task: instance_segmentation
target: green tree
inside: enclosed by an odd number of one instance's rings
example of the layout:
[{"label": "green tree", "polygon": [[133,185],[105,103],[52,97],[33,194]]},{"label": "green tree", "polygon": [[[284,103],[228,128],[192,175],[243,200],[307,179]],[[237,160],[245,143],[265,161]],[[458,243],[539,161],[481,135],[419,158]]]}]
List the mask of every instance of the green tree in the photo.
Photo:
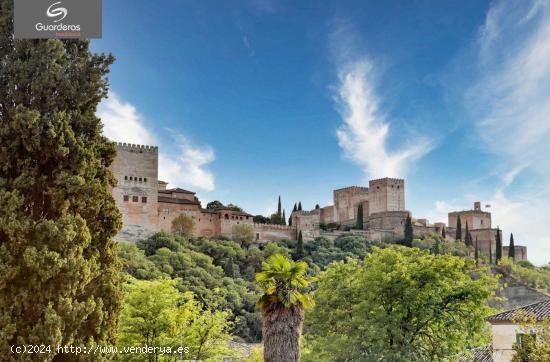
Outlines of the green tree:
[{"label": "green tree", "polygon": [[446,236],[446,229],[444,225],[442,228],[442,236],[445,240]]},{"label": "green tree", "polygon": [[[121,303],[119,264],[113,237],[121,227],[121,218],[110,191],[116,181],[109,169],[116,153],[115,145],[103,137],[101,120],[95,115],[98,103],[107,96],[108,86],[106,76],[114,59],[111,55],[91,53],[87,40],[13,39],[13,0],[0,0],[0,356],[12,356],[8,346],[33,344],[88,346],[93,343],[106,344],[114,342],[117,316]],[[39,357],[49,361],[55,357],[55,350],[51,355]]]},{"label": "green tree", "polygon": [[404,238],[403,245],[410,247],[412,247],[413,237],[413,231],[412,220],[410,214],[408,214],[405,222],[404,233]]},{"label": "green tree", "polygon": [[476,262],[476,266],[479,266],[479,254],[478,241],[476,236],[475,245],[475,252],[474,257]]},{"label": "green tree", "polygon": [[359,204],[357,212],[356,223],[356,229],[362,230],[364,226],[363,223],[363,205],[361,204]]},{"label": "green tree", "polygon": [[292,226],[292,216],[293,215],[289,216],[288,221],[288,225],[291,226]]},{"label": "green tree", "polygon": [[298,236],[298,238],[296,246],[295,258],[297,259],[301,259],[305,256],[303,238],[302,232],[300,229]]},{"label": "green tree", "polygon": [[483,270],[474,279],[471,274],[478,269],[472,260],[446,255],[433,255],[418,249],[394,245],[384,249],[376,249],[366,257],[363,263],[355,259],[331,264],[318,278],[319,289],[315,293],[316,306],[308,315],[306,328],[309,332],[306,336],[308,348],[314,352],[309,360],[334,361],[441,361],[468,348],[482,345],[491,339],[485,318],[493,312],[486,304],[493,295],[498,281]]},{"label": "green tree", "polygon": [[461,241],[462,239],[462,228],[460,215],[458,215],[457,218],[456,231],[455,240],[457,241]]},{"label": "green tree", "polygon": [[179,236],[186,237],[190,237],[193,235],[193,231],[195,223],[194,219],[190,216],[182,213],[173,219],[171,227],[172,232]]},{"label": "green tree", "polygon": [[304,262],[294,262],[279,254],[275,254],[262,264],[264,269],[256,275],[256,281],[264,292],[257,304],[262,313],[264,357],[264,362],[300,362],[300,339],[304,318],[304,308],[313,304],[310,296],[303,291],[309,286],[310,279],[305,276],[308,265]]},{"label": "green tree", "polygon": [[514,242],[513,233],[511,233],[510,236],[510,241],[508,253],[508,257],[512,259],[513,260],[515,260],[515,246]]},{"label": "green tree", "polygon": [[247,247],[252,244],[255,236],[253,226],[246,224],[239,224],[233,226],[232,231],[233,236],[233,240],[240,243],[241,247]]},{"label": "green tree", "polygon": [[278,199],[277,216],[280,218],[282,218],[282,209],[281,200],[281,196],[279,195]]},{"label": "green tree", "polygon": [[293,212],[296,212],[298,210],[297,205],[295,202],[293,209]]},{"label": "green tree", "polygon": [[301,202],[299,202],[298,207],[298,211],[302,211],[302,206]]},{"label": "green tree", "polygon": [[469,231],[468,223],[466,221],[465,238],[465,244],[469,247],[473,246],[473,242],[472,237]]},{"label": "green tree", "polygon": [[497,226],[496,236],[496,240],[495,263],[498,265],[502,258],[502,238],[500,229]]},{"label": "green tree", "polygon": [[[232,354],[226,344],[231,338],[229,331],[232,325],[229,321],[230,313],[226,311],[211,311],[193,299],[192,293],[180,293],[176,288],[177,280],[156,280],[154,281],[135,281],[127,287],[128,291],[120,321],[119,339],[118,343],[120,347],[126,347],[140,345],[154,347],[170,347],[174,350],[181,346],[188,347],[184,354],[185,359],[192,359],[210,361],[219,361],[224,356]],[[174,360],[172,355],[161,355],[159,350],[152,350],[150,354],[130,354],[121,356],[124,360],[135,361],[165,361]]]},{"label": "green tree", "polygon": [[216,200],[215,200],[208,203],[206,208],[209,209],[220,209],[226,207],[220,201]]},{"label": "green tree", "polygon": [[286,219],[285,210],[283,210],[282,217],[282,225],[286,225]]}]

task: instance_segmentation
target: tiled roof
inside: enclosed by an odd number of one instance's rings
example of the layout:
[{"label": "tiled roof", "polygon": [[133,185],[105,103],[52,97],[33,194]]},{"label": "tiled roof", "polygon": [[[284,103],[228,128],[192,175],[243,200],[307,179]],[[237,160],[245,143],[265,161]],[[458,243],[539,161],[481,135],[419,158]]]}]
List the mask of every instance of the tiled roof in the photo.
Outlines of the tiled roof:
[{"label": "tiled roof", "polygon": [[204,213],[208,213],[217,214],[217,210],[213,209],[201,209],[201,212]]},{"label": "tiled roof", "polygon": [[158,196],[158,202],[170,203],[179,204],[187,204],[200,205],[198,202],[185,199],[178,198],[172,197],[162,196]]},{"label": "tiled roof", "polygon": [[159,192],[169,193],[173,192],[178,193],[197,194],[196,193],[188,190],[183,189],[178,187],[179,188],[174,188],[163,190],[159,190]]},{"label": "tiled roof", "polygon": [[550,319],[550,299],[527,305],[493,315],[488,318],[489,322],[509,321],[513,321],[515,316],[517,317],[516,313],[527,313],[531,316],[535,317],[538,321],[546,319]]},{"label": "tiled roof", "polygon": [[488,346],[479,347],[462,354],[458,357],[457,362],[493,362],[492,353],[492,345],[486,345]]}]

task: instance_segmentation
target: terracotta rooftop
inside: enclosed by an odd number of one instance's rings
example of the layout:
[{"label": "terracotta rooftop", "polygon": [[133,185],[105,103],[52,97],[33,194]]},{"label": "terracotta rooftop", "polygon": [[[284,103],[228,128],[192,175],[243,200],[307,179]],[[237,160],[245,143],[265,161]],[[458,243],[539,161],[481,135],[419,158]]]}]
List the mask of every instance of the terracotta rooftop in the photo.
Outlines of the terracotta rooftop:
[{"label": "terracotta rooftop", "polygon": [[530,315],[535,317],[537,321],[548,319],[550,319],[550,299],[542,301],[513,309],[493,315],[488,318],[489,322],[513,321],[515,317],[517,317],[516,313],[527,313]]},{"label": "terracotta rooftop", "polygon": [[158,202],[168,203],[179,204],[185,204],[200,205],[200,203],[198,202],[185,199],[178,198],[166,196],[158,196]]},{"label": "terracotta rooftop", "polygon": [[181,193],[192,194],[196,194],[196,193],[191,191],[180,188],[170,188],[172,189],[160,190],[159,191],[159,192],[164,193]]},{"label": "terracotta rooftop", "polygon": [[492,345],[487,345],[489,346],[478,347],[469,351],[468,353],[464,353],[458,356],[457,362],[493,362],[492,353]]}]

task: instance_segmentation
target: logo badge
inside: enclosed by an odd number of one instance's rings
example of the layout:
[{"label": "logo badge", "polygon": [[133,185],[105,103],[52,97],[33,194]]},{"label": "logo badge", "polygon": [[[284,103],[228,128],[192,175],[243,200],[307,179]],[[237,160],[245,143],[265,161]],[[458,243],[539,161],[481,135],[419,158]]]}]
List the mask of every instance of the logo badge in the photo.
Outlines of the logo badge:
[{"label": "logo badge", "polygon": [[46,2],[33,0],[16,0],[14,3],[14,34],[15,38],[31,39],[42,38],[100,38],[102,34],[102,0],[50,0]]},{"label": "logo badge", "polygon": [[67,15],[67,9],[63,7],[60,7],[52,9],[55,5],[61,4],[61,2],[56,2],[49,6],[46,12],[48,17],[57,17],[61,15],[63,16],[57,20],[53,20],[54,22],[58,22],[64,19]]}]

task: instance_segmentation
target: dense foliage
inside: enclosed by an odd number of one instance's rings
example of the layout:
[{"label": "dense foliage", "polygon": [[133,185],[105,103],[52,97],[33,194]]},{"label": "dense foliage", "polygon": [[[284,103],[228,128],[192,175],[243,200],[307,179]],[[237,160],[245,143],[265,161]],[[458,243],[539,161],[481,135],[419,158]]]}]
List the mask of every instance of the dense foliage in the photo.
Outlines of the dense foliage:
[{"label": "dense foliage", "polygon": [[483,272],[472,275],[476,270],[473,261],[448,255],[433,255],[415,248],[393,246],[385,249],[375,249],[361,262],[355,259],[332,264],[319,277],[319,288],[315,293],[316,306],[306,317],[306,337],[309,343],[307,361],[438,361],[462,351],[466,348],[487,342],[488,332],[485,318],[492,312],[485,302],[492,296],[497,283],[494,278]]},{"label": "dense foliage", "polygon": [[[90,53],[88,40],[17,40],[13,38],[13,0],[0,0],[0,332],[0,356],[11,356],[8,346],[33,344],[89,346],[94,343],[108,344],[114,342],[121,294],[118,263],[113,238],[121,226],[120,216],[110,192],[116,181],[108,169],[115,155],[115,146],[102,135],[102,124],[95,114],[98,103],[106,96],[108,89],[106,77],[113,56]],[[54,352],[41,358],[49,360],[55,356]],[[73,361],[84,357],[74,356]]]},{"label": "dense foliage", "polygon": [[[175,356],[184,356],[186,360],[220,361],[223,357],[232,355],[226,343],[232,338],[229,332],[231,324],[228,320],[230,312],[206,308],[194,299],[191,292],[182,293],[176,289],[177,280],[161,279],[153,281],[132,281],[127,287],[124,309],[121,314],[118,343],[120,351],[129,346],[148,346],[153,347],[149,353],[143,353],[121,354],[122,359],[130,361],[173,361]],[[178,354],[174,354],[180,347],[185,348]],[[172,353],[167,353],[169,347]]]}]

